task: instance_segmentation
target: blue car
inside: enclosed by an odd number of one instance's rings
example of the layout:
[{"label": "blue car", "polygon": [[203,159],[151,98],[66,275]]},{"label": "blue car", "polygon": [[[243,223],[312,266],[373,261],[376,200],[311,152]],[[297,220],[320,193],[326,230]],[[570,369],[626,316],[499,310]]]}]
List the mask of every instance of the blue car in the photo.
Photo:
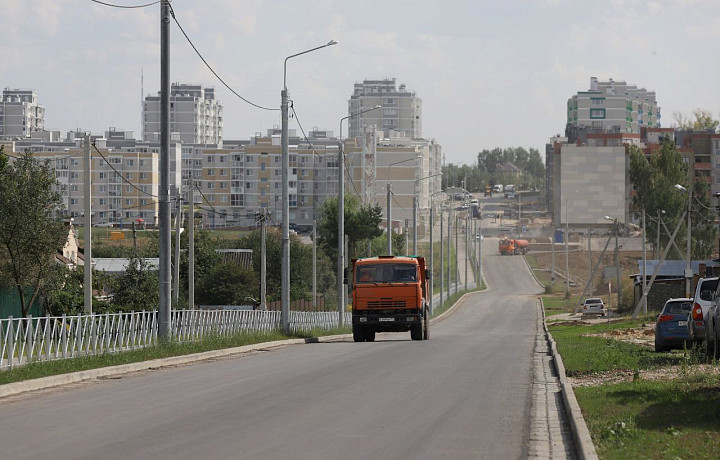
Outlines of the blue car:
[{"label": "blue car", "polygon": [[682,348],[685,344],[689,345],[691,341],[688,329],[688,316],[692,308],[692,304],[693,300],[689,298],[672,298],[666,302],[661,312],[658,316],[655,328],[655,351],[658,352],[666,351],[675,348]]}]

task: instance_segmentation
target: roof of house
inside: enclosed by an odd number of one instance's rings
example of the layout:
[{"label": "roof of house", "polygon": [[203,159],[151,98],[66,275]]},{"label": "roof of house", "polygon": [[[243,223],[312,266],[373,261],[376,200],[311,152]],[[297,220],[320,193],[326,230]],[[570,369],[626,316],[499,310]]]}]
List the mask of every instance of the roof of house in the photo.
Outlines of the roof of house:
[{"label": "roof of house", "polygon": [[[121,273],[126,271],[130,260],[129,258],[94,258],[92,259],[95,270],[102,271],[109,273]],[[159,270],[159,258],[144,258],[145,264],[146,262],[151,270]]]},{"label": "roof of house", "polygon": [[[676,277],[680,278],[684,277],[684,271],[686,267],[686,260],[665,260],[659,270],[657,276],[664,277]],[[699,268],[700,264],[704,264],[707,267],[719,267],[720,263],[715,260],[708,260],[704,261],[691,261],[691,268],[695,275],[699,274]],[[647,276],[652,276],[660,260],[647,260]],[[638,262],[638,272],[637,276],[643,276],[643,271],[644,265],[641,258]]]}]

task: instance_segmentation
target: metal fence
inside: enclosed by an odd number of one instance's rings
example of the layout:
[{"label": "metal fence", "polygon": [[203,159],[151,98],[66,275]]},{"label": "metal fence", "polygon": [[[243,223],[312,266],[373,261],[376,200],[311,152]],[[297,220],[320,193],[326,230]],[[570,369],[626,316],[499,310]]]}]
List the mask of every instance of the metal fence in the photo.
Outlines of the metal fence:
[{"label": "metal fence", "polygon": [[[157,343],[157,311],[146,312],[80,315],[76,316],[10,318],[0,320],[0,370],[5,370],[32,362],[54,360],[138,349]],[[172,310],[171,315],[171,334],[173,339],[183,342],[196,340],[215,335],[230,335],[241,332],[281,330],[281,311],[227,310]],[[291,311],[289,317],[290,330],[295,332],[334,328],[338,326],[338,312],[303,312]],[[350,313],[344,313],[343,324],[351,324]]]}]

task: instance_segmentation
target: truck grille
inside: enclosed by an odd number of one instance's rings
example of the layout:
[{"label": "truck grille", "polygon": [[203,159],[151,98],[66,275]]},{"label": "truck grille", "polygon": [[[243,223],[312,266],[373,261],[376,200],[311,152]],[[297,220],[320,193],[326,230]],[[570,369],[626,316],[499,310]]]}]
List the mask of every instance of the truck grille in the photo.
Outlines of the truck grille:
[{"label": "truck grille", "polygon": [[368,301],[367,307],[372,309],[389,308],[405,308],[407,303],[403,300],[381,299],[380,300]]}]

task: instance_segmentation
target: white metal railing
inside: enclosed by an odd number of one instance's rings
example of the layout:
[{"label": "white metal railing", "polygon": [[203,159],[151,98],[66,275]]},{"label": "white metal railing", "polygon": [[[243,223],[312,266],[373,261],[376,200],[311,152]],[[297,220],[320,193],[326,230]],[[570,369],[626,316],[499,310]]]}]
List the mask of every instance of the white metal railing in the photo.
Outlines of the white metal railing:
[{"label": "white metal railing", "polygon": [[[0,371],[33,362],[54,360],[137,349],[157,343],[157,311],[144,312],[80,315],[75,316],[10,318],[0,320]],[[281,313],[276,311],[230,310],[172,310],[171,315],[171,334],[173,339],[183,342],[198,340],[211,335],[230,335],[241,332],[281,330]],[[303,312],[291,311],[289,317],[290,330],[295,332],[338,327],[338,312]],[[343,319],[344,324],[351,324],[351,315],[346,312]]]}]

